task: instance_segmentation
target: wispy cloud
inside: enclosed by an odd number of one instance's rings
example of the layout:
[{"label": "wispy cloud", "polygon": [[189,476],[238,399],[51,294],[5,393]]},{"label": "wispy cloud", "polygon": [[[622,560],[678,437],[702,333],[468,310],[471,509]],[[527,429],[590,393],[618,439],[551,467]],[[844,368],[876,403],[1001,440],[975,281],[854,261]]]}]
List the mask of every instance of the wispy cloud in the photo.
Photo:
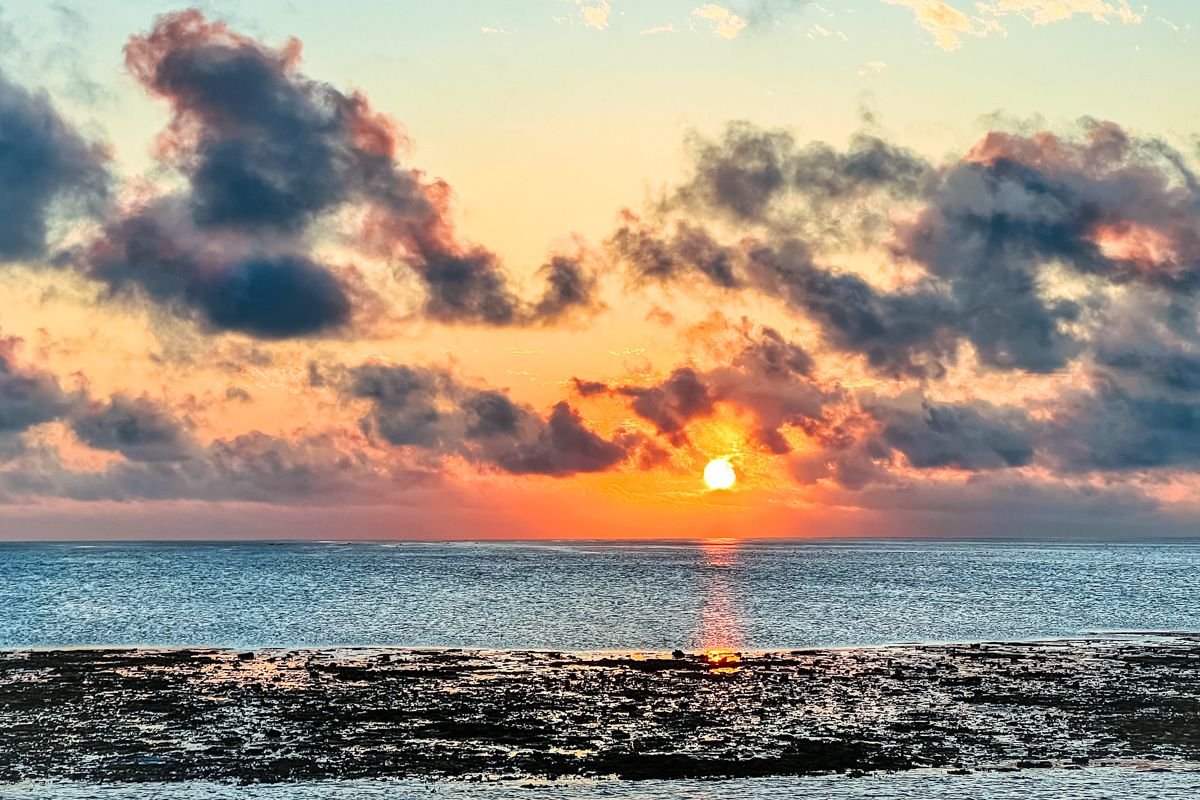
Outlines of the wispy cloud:
[{"label": "wispy cloud", "polygon": [[932,35],[937,46],[946,51],[953,51],[960,48],[964,36],[985,37],[989,32],[1003,33],[1003,29],[998,23],[971,16],[941,0],[882,0],[887,4],[908,8],[913,11],[917,24]]},{"label": "wispy cloud", "polygon": [[1100,22],[1118,21],[1127,24],[1140,24],[1144,18],[1144,12],[1135,11],[1126,0],[1000,0],[975,3],[973,15],[943,0],[882,0],[886,4],[909,8],[914,14],[917,24],[932,35],[937,46],[948,52],[960,49],[964,37],[984,37],[994,34],[1003,36],[1008,32],[1001,21],[1006,17],[1022,17],[1037,26],[1063,21],[1078,15],[1088,15]]},{"label": "wispy cloud", "polygon": [[578,8],[579,20],[586,26],[598,30],[605,30],[608,26],[608,22],[611,12],[611,4],[606,0],[571,0]]},{"label": "wispy cloud", "polygon": [[872,60],[863,65],[858,72],[859,76],[876,75],[881,74],[887,70],[888,66],[883,60]]},{"label": "wispy cloud", "polygon": [[1036,25],[1042,25],[1064,20],[1076,15],[1091,15],[1096,21],[1106,22],[1115,19],[1127,24],[1136,24],[1142,22],[1145,13],[1135,11],[1126,0],[1118,0],[1114,3],[1103,0],[994,0],[978,4],[981,13],[993,16],[1016,15],[1025,17]]},{"label": "wispy cloud", "polygon": [[807,29],[806,34],[807,38],[811,39],[826,38],[837,38],[844,42],[848,41],[848,37],[843,31],[837,30],[830,30],[818,24],[814,24]]},{"label": "wispy cloud", "polygon": [[737,37],[747,26],[747,20],[730,10],[715,3],[709,3],[693,9],[692,15],[710,22],[714,34],[723,38],[732,39]]},{"label": "wispy cloud", "polygon": [[673,34],[678,32],[678,30],[672,22],[667,24],[648,28],[640,31],[640,35],[645,36],[664,34]]}]

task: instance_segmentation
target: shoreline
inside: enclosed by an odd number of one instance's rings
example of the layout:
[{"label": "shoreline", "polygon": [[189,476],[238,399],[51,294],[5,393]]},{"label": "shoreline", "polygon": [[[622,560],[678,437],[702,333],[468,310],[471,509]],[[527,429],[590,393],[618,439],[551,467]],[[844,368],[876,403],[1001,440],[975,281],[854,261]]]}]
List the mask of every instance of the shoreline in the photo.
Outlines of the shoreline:
[{"label": "shoreline", "polygon": [[846,774],[932,769],[947,771],[1066,768],[1149,761],[1172,769],[1200,763],[1200,634],[1144,631],[1026,642],[927,643],[672,656],[652,651],[477,650],[457,648],[302,648],[298,649],[146,648],[15,649],[0,652],[0,782],[59,779],[106,782],[221,780],[250,783],[383,778],[474,779],[706,778]]}]

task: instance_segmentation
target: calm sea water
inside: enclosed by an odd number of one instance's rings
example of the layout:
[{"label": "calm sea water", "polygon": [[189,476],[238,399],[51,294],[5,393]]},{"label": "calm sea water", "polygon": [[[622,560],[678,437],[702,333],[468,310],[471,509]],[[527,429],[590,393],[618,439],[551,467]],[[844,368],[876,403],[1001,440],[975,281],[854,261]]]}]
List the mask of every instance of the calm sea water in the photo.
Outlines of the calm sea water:
[{"label": "calm sea water", "polygon": [[363,781],[244,787],[207,783],[107,787],[81,784],[49,784],[0,787],[0,796],[17,800],[225,800],[412,800],[419,798],[444,798],[448,800],[536,800],[540,798],[559,800],[740,800],[745,797],[760,800],[847,800],[866,798],[877,800],[1021,800],[1032,798],[1083,800],[1111,800],[1115,798],[1156,798],[1160,800],[1194,800],[1200,792],[1200,772],[1141,772],[1113,769],[1090,769],[1078,771],[1026,772],[1015,774],[978,773],[964,777],[923,773],[866,776],[858,778],[823,777],[719,781],[609,782],[522,787],[455,783],[432,784],[413,781],[381,782]]},{"label": "calm sea water", "polygon": [[106,645],[209,645],[234,647],[368,645],[575,649],[657,649],[727,646],[764,649],[911,641],[1023,639],[1112,630],[1200,630],[1200,544],[1075,544],[892,542],[847,543],[503,544],[0,544],[0,648]]}]

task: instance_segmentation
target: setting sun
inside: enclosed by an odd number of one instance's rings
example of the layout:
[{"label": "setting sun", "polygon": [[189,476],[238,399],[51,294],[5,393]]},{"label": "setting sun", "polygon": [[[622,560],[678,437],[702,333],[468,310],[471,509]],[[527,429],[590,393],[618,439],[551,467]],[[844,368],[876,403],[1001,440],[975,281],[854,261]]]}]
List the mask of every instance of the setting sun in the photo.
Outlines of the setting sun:
[{"label": "setting sun", "polygon": [[730,462],[725,458],[720,458],[710,461],[706,466],[704,472],[704,481],[709,488],[715,490],[723,490],[731,488],[736,481],[736,474]]}]

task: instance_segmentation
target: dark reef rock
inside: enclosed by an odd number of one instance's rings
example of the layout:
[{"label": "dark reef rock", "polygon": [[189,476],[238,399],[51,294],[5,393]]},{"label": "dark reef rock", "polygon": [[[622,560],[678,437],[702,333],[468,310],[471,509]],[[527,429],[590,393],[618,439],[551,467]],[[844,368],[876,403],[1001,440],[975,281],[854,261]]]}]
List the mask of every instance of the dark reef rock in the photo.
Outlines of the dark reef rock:
[{"label": "dark reef rock", "polygon": [[1166,764],[1200,760],[1200,637],[1175,634],[1024,644],[920,645],[760,654],[592,656],[537,652],[477,652],[458,650],[345,649],[333,651],[85,650],[0,653],[0,780],[67,779],[110,782],[203,779],[268,782],[329,778],[613,775],[626,778],[739,777],[940,768],[960,773],[982,769],[1040,769],[1158,758]]}]

